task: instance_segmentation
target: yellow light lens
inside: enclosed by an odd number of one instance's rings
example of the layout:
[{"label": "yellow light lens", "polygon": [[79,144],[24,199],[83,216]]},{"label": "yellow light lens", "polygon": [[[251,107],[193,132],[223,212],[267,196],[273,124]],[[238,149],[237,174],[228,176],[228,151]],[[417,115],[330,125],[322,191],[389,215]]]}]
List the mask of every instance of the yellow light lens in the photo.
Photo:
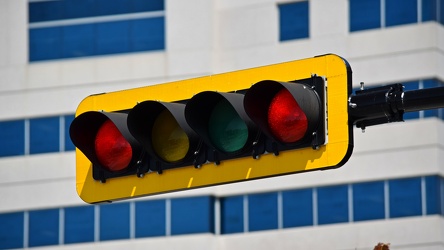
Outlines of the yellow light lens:
[{"label": "yellow light lens", "polygon": [[169,111],[165,109],[158,116],[153,125],[152,130],[152,142],[153,148],[157,155],[164,160],[171,163],[179,161],[183,159],[186,155],[189,150],[190,145],[188,136],[179,125],[173,116]]}]

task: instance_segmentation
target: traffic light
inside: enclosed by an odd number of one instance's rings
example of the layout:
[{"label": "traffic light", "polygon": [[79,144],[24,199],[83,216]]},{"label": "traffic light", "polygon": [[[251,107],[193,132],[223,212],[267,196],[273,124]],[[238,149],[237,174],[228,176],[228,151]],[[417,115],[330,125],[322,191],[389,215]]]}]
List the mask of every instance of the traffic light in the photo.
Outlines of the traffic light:
[{"label": "traffic light", "polygon": [[90,96],[83,100],[70,127],[70,135],[76,147],[76,180],[78,195],[87,203],[94,203],[189,189],[316,170],[336,168],[344,164],[351,155],[353,147],[352,123],[348,115],[348,99],[351,94],[351,68],[345,60],[335,55],[325,55],[312,58],[169,83]]},{"label": "traffic light", "polygon": [[109,178],[137,174],[139,176],[148,170],[145,157],[146,155],[141,146],[130,133],[126,126],[127,114],[120,112],[102,112],[90,111],[81,114],[74,119],[70,127],[70,136],[73,142],[76,146],[92,162],[92,176],[94,180],[104,182]]}]

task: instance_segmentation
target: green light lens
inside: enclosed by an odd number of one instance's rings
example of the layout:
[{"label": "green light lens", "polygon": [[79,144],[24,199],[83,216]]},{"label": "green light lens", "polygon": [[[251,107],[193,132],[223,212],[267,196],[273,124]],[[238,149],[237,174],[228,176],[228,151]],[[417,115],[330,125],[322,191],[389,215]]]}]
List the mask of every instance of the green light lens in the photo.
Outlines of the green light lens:
[{"label": "green light lens", "polygon": [[229,153],[237,151],[243,148],[247,142],[248,136],[248,129],[244,121],[240,117],[230,103],[224,99],[215,105],[211,114],[209,118],[208,130],[210,139],[213,143],[218,149]]},{"label": "green light lens", "polygon": [[190,146],[189,139],[187,135],[179,125],[171,113],[167,110],[163,110],[158,116],[155,121],[153,125],[152,132],[152,145],[154,150],[159,157],[168,162],[176,162],[182,160],[186,155],[188,151]]}]

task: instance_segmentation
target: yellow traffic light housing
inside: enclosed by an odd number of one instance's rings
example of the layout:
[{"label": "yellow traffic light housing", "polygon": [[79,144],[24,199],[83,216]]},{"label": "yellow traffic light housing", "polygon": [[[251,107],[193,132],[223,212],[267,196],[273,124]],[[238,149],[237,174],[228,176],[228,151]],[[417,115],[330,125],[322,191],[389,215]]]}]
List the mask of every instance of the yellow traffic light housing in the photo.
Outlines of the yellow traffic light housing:
[{"label": "yellow traffic light housing", "polygon": [[[86,202],[95,203],[163,193],[302,172],[340,167],[347,161],[353,151],[353,134],[348,112],[348,99],[351,93],[351,68],[343,58],[335,55],[325,55],[312,58],[226,73],[145,87],[89,96],[80,103],[70,130],[70,135],[76,147],[76,183],[78,195]],[[126,141],[121,148],[110,151],[112,155],[125,155],[125,150],[131,149],[132,155],[114,167],[102,160],[97,160],[97,153],[102,147],[96,141],[101,127],[106,127],[110,120]],[[115,120],[114,116],[124,117],[123,125]],[[85,116],[98,117],[88,120]]]}]

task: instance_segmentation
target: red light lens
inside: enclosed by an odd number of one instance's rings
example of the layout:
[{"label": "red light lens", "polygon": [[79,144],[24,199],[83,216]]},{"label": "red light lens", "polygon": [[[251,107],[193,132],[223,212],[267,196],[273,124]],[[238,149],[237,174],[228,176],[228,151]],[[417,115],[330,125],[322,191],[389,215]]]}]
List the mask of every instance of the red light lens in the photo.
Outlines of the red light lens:
[{"label": "red light lens", "polygon": [[107,120],[102,124],[97,133],[95,140],[95,151],[98,159],[101,164],[105,167],[112,171],[118,171],[126,168],[129,164],[132,158],[132,150],[131,146],[127,140],[123,136],[118,129],[111,120]]},{"label": "red light lens", "polygon": [[292,95],[287,89],[283,88],[273,98],[270,104],[268,112],[268,124],[271,131],[274,136],[280,141],[286,143],[293,143],[303,138],[307,131],[308,123],[307,118],[305,114],[296,101]]}]

